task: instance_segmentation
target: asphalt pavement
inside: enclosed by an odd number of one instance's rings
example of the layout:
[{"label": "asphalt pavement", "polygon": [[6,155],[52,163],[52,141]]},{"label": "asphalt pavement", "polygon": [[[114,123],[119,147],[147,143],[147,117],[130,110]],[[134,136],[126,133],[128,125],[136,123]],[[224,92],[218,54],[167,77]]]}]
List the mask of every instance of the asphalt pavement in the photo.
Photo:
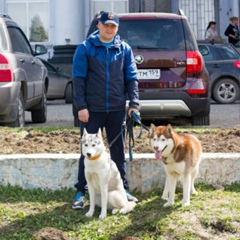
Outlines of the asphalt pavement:
[{"label": "asphalt pavement", "polygon": [[[33,126],[31,127],[40,126],[60,126],[73,127],[74,125],[72,111],[72,104],[65,104],[65,100],[55,100],[53,101],[48,101],[48,107],[47,122],[43,124],[33,124],[31,121],[31,116],[29,112],[26,112],[26,126]],[[240,126],[240,100],[234,104],[229,104],[225,105],[212,102],[211,106],[210,121],[211,127],[219,127]]]}]

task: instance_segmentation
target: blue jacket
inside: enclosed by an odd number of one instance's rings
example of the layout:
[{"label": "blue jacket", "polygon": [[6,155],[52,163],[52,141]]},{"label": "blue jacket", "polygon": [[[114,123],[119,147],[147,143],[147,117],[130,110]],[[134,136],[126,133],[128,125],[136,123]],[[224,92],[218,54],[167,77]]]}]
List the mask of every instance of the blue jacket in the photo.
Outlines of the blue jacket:
[{"label": "blue jacket", "polygon": [[99,39],[99,31],[96,31],[91,35],[82,43],[76,49],[73,60],[73,101],[78,111],[82,109],[87,109],[94,112],[109,112],[123,110],[126,108],[126,99],[129,98],[129,107],[138,107],[139,96],[137,74],[137,69],[132,51],[129,45],[121,39],[118,33],[115,37],[112,45],[108,48],[103,45]]}]

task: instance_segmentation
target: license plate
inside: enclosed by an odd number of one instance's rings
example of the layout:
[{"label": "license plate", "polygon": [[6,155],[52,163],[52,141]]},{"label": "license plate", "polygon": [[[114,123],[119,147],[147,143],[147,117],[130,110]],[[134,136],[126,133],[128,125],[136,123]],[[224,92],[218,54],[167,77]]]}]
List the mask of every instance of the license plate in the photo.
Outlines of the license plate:
[{"label": "license plate", "polygon": [[160,79],[161,74],[160,73],[160,69],[139,69],[138,72],[138,79]]}]

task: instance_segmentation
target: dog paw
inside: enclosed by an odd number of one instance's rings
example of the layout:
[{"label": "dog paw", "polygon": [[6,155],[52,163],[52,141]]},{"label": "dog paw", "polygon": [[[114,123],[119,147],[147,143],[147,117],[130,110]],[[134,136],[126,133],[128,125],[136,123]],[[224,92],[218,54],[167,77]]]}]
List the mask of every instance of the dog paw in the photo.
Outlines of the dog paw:
[{"label": "dog paw", "polygon": [[116,208],[112,210],[112,214],[114,215],[118,213],[119,209]]},{"label": "dog paw", "polygon": [[192,191],[191,194],[194,195],[198,195],[198,193],[195,189],[195,191]]},{"label": "dog paw", "polygon": [[166,203],[162,206],[167,207],[172,206],[174,203],[175,202],[168,202]]},{"label": "dog paw", "polygon": [[162,195],[161,199],[164,200],[168,200],[168,196]]},{"label": "dog paw", "polygon": [[99,215],[99,219],[102,220],[106,218],[107,214],[100,213],[102,214]]},{"label": "dog paw", "polygon": [[87,217],[92,217],[94,212],[90,211],[89,211],[84,215]]},{"label": "dog paw", "polygon": [[190,206],[190,202],[186,202],[185,204],[183,201],[182,206],[183,207]]}]

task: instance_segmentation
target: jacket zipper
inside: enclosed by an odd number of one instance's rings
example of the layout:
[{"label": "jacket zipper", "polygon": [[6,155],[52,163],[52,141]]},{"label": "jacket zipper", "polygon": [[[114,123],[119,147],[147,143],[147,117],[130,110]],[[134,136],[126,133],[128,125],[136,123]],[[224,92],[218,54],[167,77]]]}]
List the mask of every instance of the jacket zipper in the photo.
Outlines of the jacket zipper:
[{"label": "jacket zipper", "polygon": [[107,52],[106,50],[107,58],[107,70],[106,68],[107,72],[106,87],[106,111],[108,114],[110,107],[110,77],[111,79],[110,72],[110,59],[111,61],[110,56],[111,56],[109,52],[109,48],[106,48]]}]

